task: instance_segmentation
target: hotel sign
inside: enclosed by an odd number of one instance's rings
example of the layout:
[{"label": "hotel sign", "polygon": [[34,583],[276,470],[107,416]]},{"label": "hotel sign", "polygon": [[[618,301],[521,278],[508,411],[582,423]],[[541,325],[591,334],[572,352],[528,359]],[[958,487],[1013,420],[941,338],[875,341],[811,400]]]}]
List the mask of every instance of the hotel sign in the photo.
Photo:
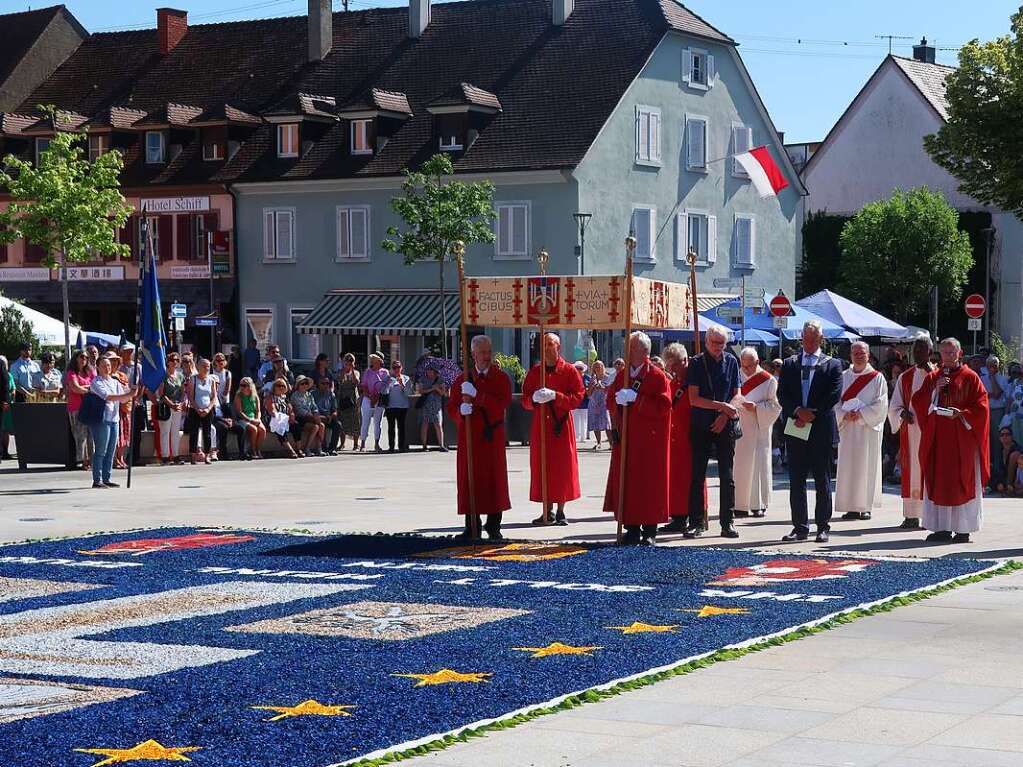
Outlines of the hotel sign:
[{"label": "hotel sign", "polygon": [[167,214],[201,212],[210,210],[210,196],[195,196],[190,197],[144,198],[139,200],[138,210],[156,214]]}]

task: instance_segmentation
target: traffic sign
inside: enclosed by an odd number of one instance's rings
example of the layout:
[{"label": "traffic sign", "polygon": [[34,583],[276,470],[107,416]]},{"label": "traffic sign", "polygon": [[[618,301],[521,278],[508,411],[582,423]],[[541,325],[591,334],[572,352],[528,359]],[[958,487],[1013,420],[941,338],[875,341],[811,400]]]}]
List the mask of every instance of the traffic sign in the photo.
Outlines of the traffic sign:
[{"label": "traffic sign", "polygon": [[185,329],[185,322],[184,317],[173,317],[174,323],[174,330],[177,332],[183,332]]},{"label": "traffic sign", "polygon": [[170,316],[175,319],[179,318],[184,319],[187,315],[187,305],[180,303],[172,303],[170,309]]},{"label": "traffic sign", "polygon": [[735,324],[741,324],[743,317],[743,313],[741,307],[727,306],[719,306],[717,309],[717,316],[723,321]]},{"label": "traffic sign", "polygon": [[788,325],[788,317],[773,317],[773,328],[782,330],[787,329]]},{"label": "traffic sign", "polygon": [[975,293],[970,295],[966,298],[964,306],[966,315],[970,318],[979,318],[983,317],[986,311],[986,303],[983,296]]},{"label": "traffic sign", "polygon": [[758,304],[762,303],[763,299],[766,294],[766,290],[761,287],[746,286],[743,293],[744,301],[748,304]]},{"label": "traffic sign", "polygon": [[973,318],[972,317],[968,319],[968,330],[976,332],[982,330],[982,321],[981,317]]},{"label": "traffic sign", "polygon": [[713,287],[718,288],[737,288],[742,286],[742,278],[713,278]]},{"label": "traffic sign", "polygon": [[771,299],[769,306],[772,316],[777,317],[785,317],[794,315],[790,301],[781,291],[776,296]]},{"label": "traffic sign", "polygon": [[216,327],[219,321],[219,317],[215,314],[211,315],[199,316],[194,319],[194,323],[196,327]]}]

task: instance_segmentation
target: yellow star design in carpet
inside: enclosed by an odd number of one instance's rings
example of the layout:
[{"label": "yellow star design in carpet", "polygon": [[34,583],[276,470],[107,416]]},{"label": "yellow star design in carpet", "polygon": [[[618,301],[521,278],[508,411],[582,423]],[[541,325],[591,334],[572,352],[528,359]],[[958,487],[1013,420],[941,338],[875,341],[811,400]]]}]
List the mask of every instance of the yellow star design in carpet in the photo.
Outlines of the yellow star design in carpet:
[{"label": "yellow star design in carpet", "polygon": [[201,747],[166,747],[155,740],[150,739],[136,745],[129,749],[105,749],[101,748],[73,749],[79,752],[104,756],[108,758],[94,764],[92,767],[102,767],[106,765],[121,764],[136,761],[165,761],[188,762],[192,761],[183,753],[198,751]]},{"label": "yellow star design in carpet", "polygon": [[706,605],[699,609],[684,609],[679,611],[686,612],[691,612],[696,613],[698,618],[711,617],[721,615],[731,615],[748,614],[751,610],[744,608],[724,608],[711,605]]},{"label": "yellow star design in carpet", "polygon": [[317,716],[352,716],[348,710],[357,707],[350,705],[331,705],[323,704],[313,699],[309,699],[294,706],[251,706],[251,709],[272,711],[277,712],[278,715],[264,721],[272,722],[287,718],[312,715]]},{"label": "yellow star design in carpet", "polygon": [[583,655],[592,657],[592,652],[603,648],[600,646],[571,646],[555,641],[545,647],[516,647],[510,648],[517,651],[532,652],[531,658],[541,658],[558,655]]},{"label": "yellow star design in carpet", "polygon": [[463,673],[448,669],[442,669],[436,672],[428,674],[394,673],[393,676],[413,678],[420,680],[414,687],[418,687],[451,683],[481,683],[490,681],[486,677],[491,677],[493,673],[476,672]]},{"label": "yellow star design in carpet", "polygon": [[623,635],[641,633],[674,633],[675,629],[679,627],[678,625],[657,625],[640,622],[634,622],[628,626],[609,626],[605,628],[616,630],[621,630]]}]

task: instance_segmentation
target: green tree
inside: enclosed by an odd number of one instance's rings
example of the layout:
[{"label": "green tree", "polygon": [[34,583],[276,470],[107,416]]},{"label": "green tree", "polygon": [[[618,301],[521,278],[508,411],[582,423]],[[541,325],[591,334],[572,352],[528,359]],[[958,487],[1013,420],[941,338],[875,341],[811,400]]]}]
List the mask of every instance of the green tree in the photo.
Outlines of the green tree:
[{"label": "green tree", "polygon": [[19,356],[19,348],[22,343],[30,343],[32,347],[32,354],[34,358],[38,358],[40,351],[40,345],[38,339],[34,334],[32,325],[24,316],[15,303],[0,308],[0,354],[12,362]]},{"label": "green tree", "polygon": [[39,107],[49,116],[57,130],[47,149],[40,153],[38,166],[10,154],[4,158],[0,173],[0,188],[5,188],[12,200],[10,206],[0,213],[0,243],[23,239],[43,248],[46,254],[43,264],[52,268],[61,267],[65,332],[65,359],[70,359],[69,306],[64,266],[84,262],[100,256],[130,256],[130,248],[118,242],[118,229],[124,225],[132,211],[119,190],[119,178],[123,165],[120,152],[110,151],[89,162],[81,145],[86,136],[59,129],[64,117],[52,107]]},{"label": "green tree", "polygon": [[830,214],[826,211],[815,211],[808,215],[802,229],[803,251],[803,258],[798,278],[797,295],[806,296],[824,289],[832,289],[837,285],[841,258],[840,238],[842,230],[849,217],[840,215]]},{"label": "green tree", "polygon": [[1023,97],[1023,8],[1011,16],[1011,33],[989,42],[970,41],[959,50],[959,67],[949,72],[944,83],[948,106],[948,119],[936,134],[925,137],[924,144],[932,159],[960,180],[960,190],[977,200],[1017,214],[1023,213],[1023,168],[1019,161],[1023,143],[1023,123],[1019,118]]},{"label": "green tree", "polygon": [[388,238],[380,244],[385,251],[402,255],[406,265],[432,260],[438,261],[443,356],[448,357],[447,323],[444,308],[444,265],[453,243],[460,241],[468,245],[475,243],[491,243],[495,240],[492,225],[496,215],[493,205],[494,184],[487,182],[466,183],[452,180],[453,168],[450,158],[445,154],[437,154],[425,162],[418,171],[406,171],[406,177],[402,185],[402,195],[391,199],[392,210],[406,223],[403,231],[393,226],[387,228]]},{"label": "green tree", "polygon": [[839,272],[838,292],[902,323],[925,308],[932,287],[937,285],[942,301],[957,301],[974,261],[968,235],[958,229],[958,214],[939,193],[920,187],[907,192],[897,190],[890,199],[873,202],[863,207],[843,228],[841,237],[842,259]]}]

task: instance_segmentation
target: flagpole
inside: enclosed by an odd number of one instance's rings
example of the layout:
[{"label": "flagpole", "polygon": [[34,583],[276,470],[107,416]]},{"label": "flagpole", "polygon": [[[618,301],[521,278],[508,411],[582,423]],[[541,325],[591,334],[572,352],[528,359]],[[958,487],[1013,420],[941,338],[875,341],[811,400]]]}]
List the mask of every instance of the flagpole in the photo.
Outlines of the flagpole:
[{"label": "flagpole", "polygon": [[[630,375],[631,367],[632,304],[633,282],[633,257],[637,239],[632,231],[625,241],[627,254],[625,277],[625,316],[624,383],[622,390],[631,388]],[[620,419],[619,464],[616,541],[620,544],[622,542],[626,473],[628,418],[629,406],[619,406]]]},{"label": "flagpole", "polygon": [[[134,385],[139,386],[141,382],[141,318],[142,296],[149,240],[149,219],[145,216],[141,216],[139,223],[141,229],[138,285],[136,300],[136,322],[135,345],[132,357],[132,375],[128,378],[131,385],[134,377]],[[138,389],[132,398],[129,413],[129,437],[128,462],[126,485],[127,490],[131,488],[132,474],[136,447],[135,414],[137,403]]]}]

